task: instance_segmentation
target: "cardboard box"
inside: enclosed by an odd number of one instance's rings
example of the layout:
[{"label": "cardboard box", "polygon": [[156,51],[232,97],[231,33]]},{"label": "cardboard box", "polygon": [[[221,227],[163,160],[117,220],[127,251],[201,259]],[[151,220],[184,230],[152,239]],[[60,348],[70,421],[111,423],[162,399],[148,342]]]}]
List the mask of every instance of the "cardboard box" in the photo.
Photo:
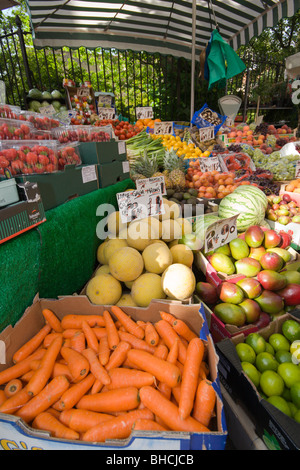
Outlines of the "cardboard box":
[{"label": "cardboard box", "polygon": [[101,164],[126,161],[126,145],[124,141],[117,142],[112,140],[108,142],[80,142],[79,146],[79,150],[82,163],[87,164]]},{"label": "cardboard box", "polygon": [[[244,334],[241,334],[230,339],[226,339],[216,344],[216,349],[219,356],[219,368],[220,380],[223,385],[235,402],[244,404],[255,425],[257,435],[262,438],[269,449],[294,450],[300,450],[300,428],[299,424],[276,408],[266,400],[262,398],[255,387],[243,371],[240,360],[236,352],[235,345],[245,340]],[[284,315],[271,322],[268,326],[259,330],[259,333],[267,340],[271,334],[281,332],[281,326],[285,320],[292,318],[300,322],[300,315],[299,310]]]},{"label": "cardboard box", "polygon": [[104,188],[115,184],[120,181],[130,178],[129,169],[129,165],[128,161],[120,162],[122,161],[115,161],[111,163],[98,164],[97,166],[99,185],[100,188]]},{"label": "cardboard box", "polygon": [[[134,431],[129,438],[120,440],[111,440],[105,443],[89,443],[81,441],[73,441],[49,437],[49,434],[43,431],[38,431],[25,424],[22,420],[12,415],[0,414],[1,447],[52,450],[124,450],[197,450],[208,449],[223,450],[226,443],[227,433],[218,375],[218,357],[203,314],[203,309],[196,305],[167,304],[153,301],[148,308],[124,307],[124,311],[128,313],[136,320],[141,319],[154,322],[160,319],[159,310],[163,309],[177,317],[185,320],[190,327],[205,341],[208,363],[210,368],[211,376],[217,394],[216,413],[212,423],[214,430],[210,433],[165,432],[143,431]],[[23,316],[14,327],[8,326],[0,335],[0,341],[4,342],[6,353],[6,357],[0,366],[0,371],[12,364],[12,357],[15,351],[35,334],[44,324],[42,313],[42,308],[49,308],[61,319],[67,314],[101,314],[108,306],[97,306],[90,303],[86,296],[68,296],[57,299],[40,299],[36,297],[32,305],[26,309]]]},{"label": "cardboard box", "polygon": [[41,192],[37,183],[31,182],[24,184],[17,184],[19,194],[21,199],[20,202],[4,207],[0,209],[0,244],[1,244],[37,226],[46,221],[44,205],[41,196]]},{"label": "cardboard box", "polygon": [[29,181],[38,183],[45,210],[48,210],[56,207],[75,197],[83,195],[99,189],[98,173],[97,170],[96,165],[82,165],[78,166],[72,165],[66,165],[64,170],[51,173],[43,174],[23,175],[16,177],[17,182],[24,182]]},{"label": "cardboard box", "polygon": [[283,225],[276,221],[273,221],[266,219],[266,221],[270,226],[271,228],[276,230],[277,231],[281,231],[288,232],[292,237],[292,241],[291,246],[297,251],[300,247],[300,224],[296,223],[292,223],[292,222],[286,225]]}]

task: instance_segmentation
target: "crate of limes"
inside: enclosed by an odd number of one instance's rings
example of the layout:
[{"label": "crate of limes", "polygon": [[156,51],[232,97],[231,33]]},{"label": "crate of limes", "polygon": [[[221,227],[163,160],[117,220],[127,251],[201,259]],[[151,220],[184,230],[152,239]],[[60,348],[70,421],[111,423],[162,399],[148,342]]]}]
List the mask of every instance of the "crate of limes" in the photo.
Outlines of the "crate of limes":
[{"label": "crate of limes", "polygon": [[217,351],[220,357],[220,379],[226,388],[230,387],[236,399],[244,405],[253,419],[259,434],[263,439],[269,449],[279,449],[300,450],[300,310],[291,313],[287,313],[277,318],[266,327],[256,332],[246,336],[242,334],[230,339],[222,341],[216,344]]}]

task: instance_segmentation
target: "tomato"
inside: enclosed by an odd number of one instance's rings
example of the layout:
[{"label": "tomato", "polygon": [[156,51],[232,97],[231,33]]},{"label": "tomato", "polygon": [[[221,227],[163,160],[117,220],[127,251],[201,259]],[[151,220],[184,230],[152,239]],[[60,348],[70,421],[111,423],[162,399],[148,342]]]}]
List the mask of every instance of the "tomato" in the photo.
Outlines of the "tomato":
[{"label": "tomato", "polygon": [[125,139],[125,134],[121,134],[119,137],[120,140],[125,140],[126,138]]}]

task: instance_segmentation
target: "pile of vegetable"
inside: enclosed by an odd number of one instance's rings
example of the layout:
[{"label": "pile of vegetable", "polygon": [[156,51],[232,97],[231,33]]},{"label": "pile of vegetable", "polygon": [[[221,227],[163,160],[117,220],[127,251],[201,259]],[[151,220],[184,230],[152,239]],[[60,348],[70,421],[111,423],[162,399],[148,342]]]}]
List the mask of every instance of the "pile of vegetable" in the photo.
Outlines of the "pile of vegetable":
[{"label": "pile of vegetable", "polygon": [[206,359],[206,344],[181,320],[166,312],[160,312],[161,319],[154,324],[146,321],[135,321],[119,307],[112,305],[109,310],[104,310],[103,315],[77,315],[67,314],[61,321],[52,310],[44,309],[42,313],[46,324],[12,356],[15,364],[0,372],[0,412],[10,414],[22,419],[34,428],[48,431],[52,437],[93,442],[104,442],[108,439],[123,439],[128,437],[132,430],[175,431],[203,433],[211,432],[212,418],[215,414],[216,394],[209,377],[210,372]]}]

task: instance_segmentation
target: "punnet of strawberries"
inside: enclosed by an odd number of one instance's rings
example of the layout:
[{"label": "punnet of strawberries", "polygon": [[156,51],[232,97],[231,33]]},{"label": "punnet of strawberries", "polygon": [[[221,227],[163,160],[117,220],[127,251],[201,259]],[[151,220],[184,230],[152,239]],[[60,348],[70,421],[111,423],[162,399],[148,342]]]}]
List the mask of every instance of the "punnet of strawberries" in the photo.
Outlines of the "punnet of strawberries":
[{"label": "punnet of strawberries", "polygon": [[58,170],[58,158],[56,149],[52,148],[49,146],[37,144],[33,145],[28,145],[24,144],[16,147],[5,148],[0,151],[0,174],[4,175],[7,170],[13,175],[40,173],[51,173]]},{"label": "punnet of strawberries", "polygon": [[64,146],[59,148],[58,149],[58,168],[59,170],[63,170],[66,165],[79,165],[81,164],[81,160],[76,147],[72,146]]}]

